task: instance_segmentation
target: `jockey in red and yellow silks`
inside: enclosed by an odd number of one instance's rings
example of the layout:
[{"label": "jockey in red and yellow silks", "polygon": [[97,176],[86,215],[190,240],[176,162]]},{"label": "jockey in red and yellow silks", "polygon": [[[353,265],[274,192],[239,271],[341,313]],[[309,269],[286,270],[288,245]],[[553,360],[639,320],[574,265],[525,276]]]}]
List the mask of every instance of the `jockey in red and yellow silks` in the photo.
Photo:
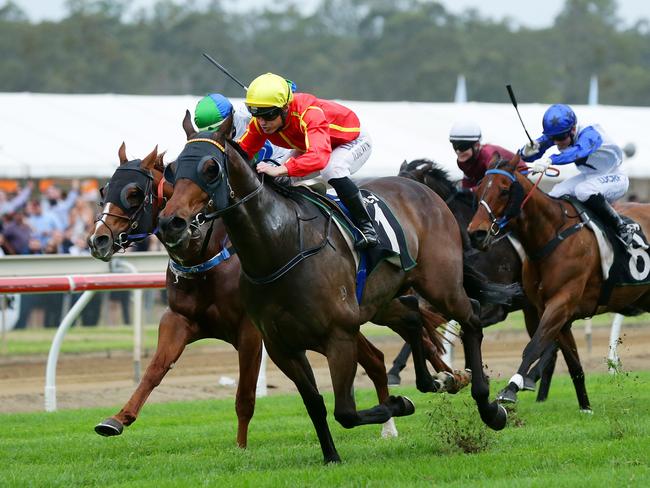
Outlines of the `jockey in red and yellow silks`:
[{"label": "jockey in red and yellow silks", "polygon": [[372,149],[372,142],[369,136],[361,127],[360,121],[353,111],[335,102],[319,99],[313,95],[304,93],[293,93],[290,82],[275,74],[267,73],[252,81],[246,93],[246,105],[253,118],[238,143],[250,158],[268,141],[277,146],[292,149],[292,155],[283,164],[276,166],[263,161],[255,166],[258,172],[273,176],[302,177],[317,173],[335,189],[339,198],[349,211],[353,221],[361,234],[355,243],[358,248],[374,246],[378,243],[378,237],[357,186],[349,177],[367,161]]},{"label": "jockey in red and yellow silks", "polygon": [[320,171],[326,167],[333,149],[357,138],[360,133],[360,123],[356,114],[349,109],[335,102],[319,99],[310,94],[296,93],[287,107],[286,119],[283,127],[275,133],[265,134],[261,128],[257,119],[253,118],[239,142],[242,149],[251,157],[261,148],[267,139],[274,145],[295,150],[301,154],[290,158],[284,163],[288,171],[288,176],[302,177]]}]

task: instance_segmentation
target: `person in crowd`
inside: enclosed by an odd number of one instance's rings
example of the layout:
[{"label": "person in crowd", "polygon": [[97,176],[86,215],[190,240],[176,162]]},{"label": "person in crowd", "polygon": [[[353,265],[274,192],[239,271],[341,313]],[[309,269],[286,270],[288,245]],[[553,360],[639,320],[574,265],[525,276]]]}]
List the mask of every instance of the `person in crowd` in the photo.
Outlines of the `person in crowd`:
[{"label": "person in crowd", "polygon": [[[194,121],[199,131],[213,131],[218,130],[222,123],[229,115],[233,114],[233,123],[234,127],[232,139],[238,139],[244,134],[252,117],[243,101],[234,104],[226,97],[217,93],[211,93],[202,98],[197,104],[194,114]],[[272,144],[267,140],[255,156],[255,161],[261,161],[265,159],[272,159],[278,162],[282,162],[287,158],[290,152],[289,150]]]},{"label": "person in crowd", "polygon": [[64,198],[59,187],[55,185],[51,185],[46,189],[41,201],[41,205],[44,213],[53,215],[59,222],[59,228],[63,229],[67,228],[69,221],[69,214],[79,196],[79,190],[80,184],[79,180],[75,179],[71,183],[71,189]]},{"label": "person in crowd", "polygon": [[[628,247],[632,247],[635,242],[633,236],[639,229],[638,224],[627,224],[613,208],[610,203],[623,197],[629,186],[629,180],[622,170],[623,153],[621,148],[613,142],[599,124],[579,126],[576,115],[570,106],[563,104],[554,104],[545,111],[542,122],[544,132],[536,141],[530,142],[519,150],[524,161],[533,163],[532,168],[534,172],[544,172],[552,165],[560,165],[575,164],[580,173],[555,185],[548,195],[558,198],[567,195],[574,197],[585,204],[598,217],[606,224],[615,230],[619,239]],[[546,155],[546,151],[554,146],[560,151],[556,154]]]},{"label": "person in crowd", "polygon": [[[512,152],[500,146],[493,144],[481,144],[482,132],[480,127],[476,122],[468,120],[454,122],[449,133],[449,139],[457,158],[457,164],[464,176],[461,182],[461,188],[468,190],[472,190],[478,185],[494,156],[497,152],[501,159],[511,160],[514,156]],[[521,170],[527,170],[527,167],[523,162],[520,167]]]},{"label": "person in crowd", "polygon": [[39,240],[43,249],[45,247],[55,231],[59,230],[63,230],[60,219],[57,219],[55,215],[49,211],[44,211],[39,200],[33,199],[27,203],[27,213],[28,217],[27,222],[32,229],[32,237]]},{"label": "person in crowd", "polygon": [[32,229],[27,222],[24,212],[21,210],[6,215],[4,219],[3,232],[5,242],[6,250],[11,250],[15,254],[30,254],[30,248],[29,244],[32,237]]},{"label": "person in crowd", "polygon": [[254,79],[247,90],[245,103],[253,118],[239,141],[241,147],[251,159],[263,146],[267,140],[278,146],[294,150],[293,154],[279,166],[263,162],[256,165],[257,172],[273,176],[305,177],[319,175],[336,190],[338,196],[349,211],[354,223],[361,233],[354,247],[364,248],[375,246],[379,240],[357,185],[349,177],[368,160],[372,150],[372,143],[369,135],[361,126],[359,119],[352,110],[335,102],[318,98],[311,94],[293,92],[289,81],[273,73],[266,73]]},{"label": "person in crowd", "polygon": [[5,191],[0,190],[0,216],[10,213],[12,213],[24,206],[31,194],[33,189],[33,182],[29,181],[22,189],[19,188],[18,192],[13,198],[9,199]]}]

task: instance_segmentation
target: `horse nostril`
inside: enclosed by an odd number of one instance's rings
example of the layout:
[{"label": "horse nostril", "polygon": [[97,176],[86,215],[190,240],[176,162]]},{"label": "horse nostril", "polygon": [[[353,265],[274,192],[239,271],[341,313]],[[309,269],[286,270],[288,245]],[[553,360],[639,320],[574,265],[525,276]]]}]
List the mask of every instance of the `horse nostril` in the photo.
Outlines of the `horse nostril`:
[{"label": "horse nostril", "polygon": [[176,216],[174,216],[169,223],[169,227],[171,231],[176,232],[180,232],[184,230],[187,226],[187,222],[183,218]]},{"label": "horse nostril", "polygon": [[100,249],[104,249],[110,246],[110,237],[106,235],[95,235],[90,237],[88,241],[91,248]]},{"label": "horse nostril", "polygon": [[485,246],[485,241],[487,237],[487,231],[483,230],[476,230],[470,234],[470,239],[472,246],[479,249]]}]

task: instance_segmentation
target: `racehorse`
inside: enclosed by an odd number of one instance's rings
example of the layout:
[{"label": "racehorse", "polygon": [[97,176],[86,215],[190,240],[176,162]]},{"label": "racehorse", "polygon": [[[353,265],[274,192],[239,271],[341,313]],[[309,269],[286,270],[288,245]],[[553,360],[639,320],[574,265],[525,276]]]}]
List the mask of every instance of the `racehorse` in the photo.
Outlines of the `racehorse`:
[{"label": "racehorse", "polygon": [[[429,159],[418,159],[410,162],[404,161],[400,167],[398,175],[421,182],[437,193],[447,204],[459,224],[465,245],[465,259],[492,282],[505,284],[522,282],[522,256],[519,255],[514,246],[505,235],[494,241],[487,252],[479,252],[471,247],[467,231],[467,227],[477,209],[477,202],[473,192],[458,189],[445,170]],[[516,300],[511,305],[495,304],[490,306],[490,313],[483,314],[483,328],[502,321],[508,313],[522,309],[528,334],[532,337],[538,325],[538,316],[535,308],[524,295],[521,300]],[[546,353],[545,368],[535,368],[529,377],[525,377],[528,389],[534,389],[534,384],[529,383],[541,380],[536,400],[540,402],[547,399],[556,360],[557,347],[553,346]]]},{"label": "racehorse", "polygon": [[[238,351],[240,374],[236,398],[236,411],[238,419],[237,445],[246,448],[248,426],[254,412],[255,392],[261,357],[261,335],[245,312],[239,291],[240,264],[236,253],[226,258],[227,238],[223,224],[219,219],[211,224],[210,235],[199,235],[184,249],[167,246],[168,251],[175,261],[187,268],[204,263],[210,258],[216,266],[200,271],[184,273],[167,268],[167,291],[170,308],[161,316],[157,349],[137,389],[119,413],[100,422],[95,429],[99,434],[107,436],[122,434],[123,427],[133,423],[147,398],[179,358],[187,344],[205,338],[221,339],[233,345]],[[164,179],[162,157],[155,150],[142,160],[128,161],[124,143],[118,151],[120,165],[105,188],[105,206],[88,241],[93,257],[107,261],[117,252],[122,251],[136,240],[149,236],[155,232],[159,212],[173,191],[172,185]],[[360,333],[357,344],[359,349],[358,360],[375,386],[380,402],[389,398],[383,354]],[[382,436],[395,436],[397,432],[392,421],[383,426]],[[435,350],[431,355],[440,355]]]},{"label": "racehorse", "polygon": [[[517,155],[512,161],[499,161],[492,164],[477,190],[480,205],[467,229],[473,244],[480,249],[488,249],[501,228],[511,229],[521,242],[528,256],[523,269],[523,283],[526,294],[536,308],[539,318],[539,325],[532,338],[523,351],[523,359],[517,371],[501,395],[511,401],[516,401],[516,393],[521,387],[521,377],[526,375],[533,363],[553,341],[558,340],[563,350],[571,352],[565,359],[576,390],[581,411],[591,412],[584,377],[571,327],[574,320],[612,311],[626,315],[650,310],[650,286],[615,287],[606,305],[598,305],[603,281],[598,246],[594,233],[584,228],[579,215],[574,206],[566,200],[552,198],[540,190],[524,175],[515,170],[520,159]],[[639,223],[646,234],[650,228],[650,209],[648,205],[629,204],[617,206],[622,213],[633,218]]]},{"label": "racehorse", "polygon": [[375,180],[365,186],[386,201],[404,228],[409,251],[417,260],[417,266],[407,272],[383,261],[368,278],[361,303],[357,302],[355,291],[355,260],[344,236],[332,222],[332,214],[325,214],[305,199],[283,195],[281,191],[262,181],[235,143],[226,139],[222,131],[197,133],[187,111],[183,124],[188,140],[178,159],[174,193],[159,217],[160,234],[164,242],[181,245],[188,240],[188,228],[221,216],[241,262],[240,290],[247,310],[261,331],[271,359],[296,385],[315,428],[326,464],[340,461],[326,420],[326,409],[305,353],[309,349],[326,355],[335,394],[334,417],[345,428],[383,422],[392,417],[411,414],[415,408],[405,397],[393,397],[370,409],[357,411],[352,389],[357,357],[356,339],[360,325],[368,321],[402,329],[413,349],[416,368],[416,385],[420,391],[433,391],[437,388],[424,363],[421,329],[422,322],[414,296],[399,296],[412,286],[441,313],[458,321],[463,328],[467,365],[472,371],[472,393],[483,421],[493,429],[502,429],[506,422],[506,410],[495,402],[489,403],[489,386],[482,370],[481,347],[482,335],[476,301],[472,302],[463,288],[463,260],[460,233],[451,213],[440,198],[422,184],[395,177]]}]

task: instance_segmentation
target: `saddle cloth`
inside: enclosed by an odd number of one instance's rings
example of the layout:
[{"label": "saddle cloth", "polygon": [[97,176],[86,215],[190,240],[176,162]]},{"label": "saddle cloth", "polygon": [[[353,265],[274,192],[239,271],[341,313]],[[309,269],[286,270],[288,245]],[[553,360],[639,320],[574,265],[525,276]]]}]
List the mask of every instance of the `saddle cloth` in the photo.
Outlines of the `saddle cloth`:
[{"label": "saddle cloth", "polygon": [[361,236],[351,220],[349,212],[334,193],[328,193],[324,196],[304,186],[291,187],[296,189],[306,198],[314,203],[322,209],[326,208],[334,212],[334,221],[341,231],[354,257],[357,270],[356,283],[356,294],[358,302],[361,303],[366,280],[379,264],[384,260],[406,271],[410,270],[417,264],[410,254],[402,226],[390,208],[380,197],[366,189],[360,189],[369,214],[379,237],[379,244],[375,247],[359,251],[354,248],[354,241]]},{"label": "saddle cloth", "polygon": [[[572,198],[569,200],[579,212],[582,220],[595,234],[599,249],[601,260],[601,266],[603,274],[603,284],[598,304],[603,305],[607,303],[614,287],[650,284],[650,255],[646,249],[648,242],[642,230],[635,232],[634,239],[638,247],[628,248],[617,236],[615,230],[605,225],[596,217],[590,211],[582,202]],[[626,223],[636,223],[626,216],[620,215]]]}]

